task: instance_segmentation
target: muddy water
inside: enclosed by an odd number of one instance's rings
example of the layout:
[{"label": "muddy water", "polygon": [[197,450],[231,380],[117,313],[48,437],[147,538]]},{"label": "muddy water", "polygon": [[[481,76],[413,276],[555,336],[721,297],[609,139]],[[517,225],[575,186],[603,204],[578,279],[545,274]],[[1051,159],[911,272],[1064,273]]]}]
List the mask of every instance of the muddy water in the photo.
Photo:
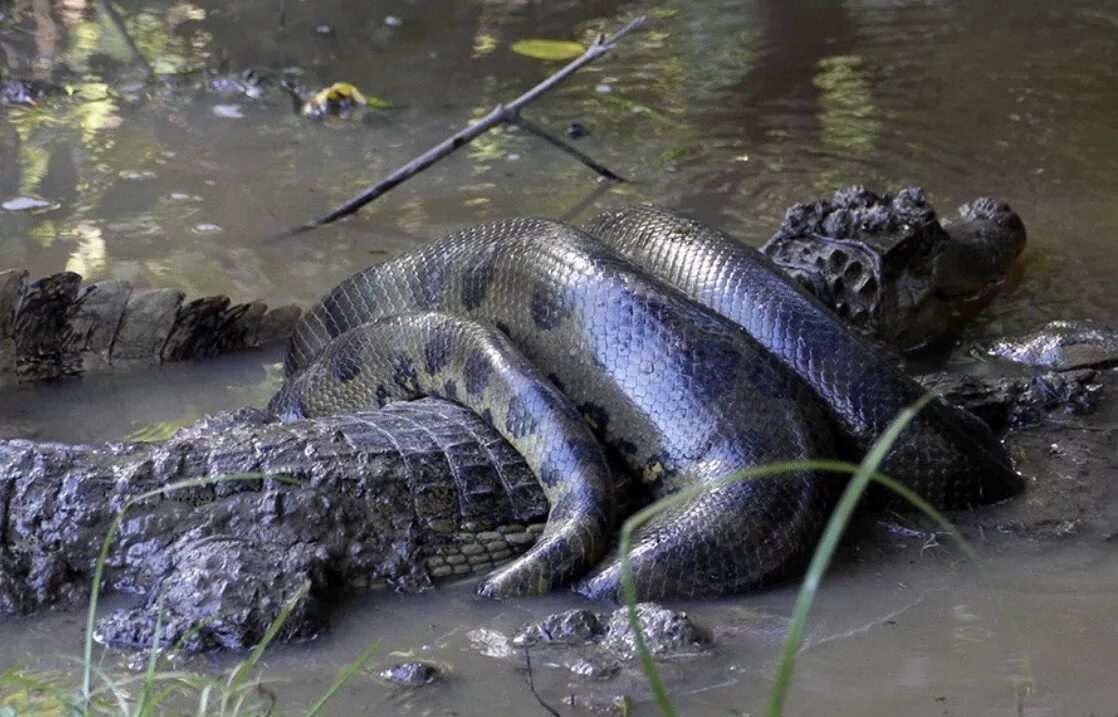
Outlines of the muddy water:
[{"label": "muddy water", "polygon": [[[786,206],[859,181],[877,189],[921,183],[944,213],[978,194],[1001,195],[1022,214],[1031,234],[1022,274],[970,329],[970,340],[1028,327],[1052,317],[1117,318],[1118,142],[1118,6],[1093,2],[666,2],[289,3],[282,32],[275,2],[118,2],[126,31],[161,81],[151,84],[118,28],[91,1],[35,2],[0,5],[0,73],[64,84],[75,94],[49,99],[44,108],[0,107],[0,201],[31,196],[55,207],[39,213],[0,212],[0,268],[23,265],[39,275],[70,268],[89,277],[285,301],[309,301],[351,271],[457,226],[516,213],[579,219],[624,202],[651,200],[686,208],[757,245],[772,233]],[[1005,592],[1036,681],[1030,690],[1022,650],[981,577],[950,548],[876,534],[847,549],[821,596],[797,670],[790,714],[1102,714],[1118,710],[1117,555],[1100,534],[989,541],[989,571]],[[406,696],[363,674],[341,695],[335,714],[542,714],[502,636],[535,615],[580,602],[567,596],[497,604],[477,601],[460,585],[421,597],[367,596],[338,610],[334,631],[311,644],[277,649],[266,660],[279,696],[292,704],[309,704],[341,665],[375,639],[382,639],[381,665],[397,650],[451,665],[451,679],[443,686]],[[207,411],[264,400],[277,381],[276,355],[264,355],[0,395],[0,432],[70,441],[158,435]],[[592,130],[578,145],[633,182],[601,186],[584,167],[519,133],[493,133],[387,196],[351,221],[289,240],[272,237],[323,212],[494,105],[542,79],[554,66],[511,54],[509,44],[525,37],[586,39],[643,12],[651,27],[532,107],[531,119],[559,131],[576,121]],[[793,594],[786,589],[686,607],[720,639],[713,656],[671,667],[668,676],[682,714],[757,714],[764,706]],[[220,68],[289,74],[312,89],[343,79],[394,105],[349,123],[311,123],[292,113],[290,98],[276,88],[257,98],[205,91],[199,69]],[[0,666],[34,653],[79,648],[80,616],[52,614],[0,625]],[[536,654],[536,687],[551,705],[643,690],[635,675],[604,684],[587,683]],[[1108,443],[1090,443],[1118,422],[1106,412],[1085,426],[1063,427],[1059,440],[1088,441],[1099,482],[1118,472]],[[1040,461],[1038,480],[1058,480],[1067,466]],[[654,714],[651,704],[639,701],[635,714]],[[1099,506],[1103,524],[1116,505]],[[961,349],[953,363],[974,361]]]}]

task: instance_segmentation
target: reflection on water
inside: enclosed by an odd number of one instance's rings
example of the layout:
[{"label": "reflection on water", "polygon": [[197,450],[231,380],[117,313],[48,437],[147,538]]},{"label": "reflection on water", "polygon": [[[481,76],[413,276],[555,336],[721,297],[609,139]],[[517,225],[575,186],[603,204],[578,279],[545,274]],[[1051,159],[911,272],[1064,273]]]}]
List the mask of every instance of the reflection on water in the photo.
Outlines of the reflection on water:
[{"label": "reflection on water", "polygon": [[[8,107],[0,114],[0,197],[39,196],[62,205],[48,214],[0,214],[0,265],[27,265],[40,274],[84,262],[91,228],[101,230],[105,259],[90,266],[94,277],[128,278],[142,285],[170,282],[196,293],[223,291],[278,300],[310,300],[336,279],[369,262],[371,252],[398,251],[452,227],[507,214],[583,215],[620,202],[649,199],[680,205],[727,226],[755,245],[769,235],[789,202],[828,194],[840,183],[863,182],[882,189],[907,182],[924,184],[944,209],[981,192],[1003,195],[1027,218],[1036,252],[1055,251],[1060,282],[1069,280],[1065,260],[1090,255],[1100,274],[1116,268],[1101,239],[1115,212],[1107,192],[1118,174],[1113,131],[1115,52],[1112,23],[1090,3],[1016,3],[1011,14],[982,3],[765,2],[731,3],[456,3],[444,13],[408,4],[361,6],[337,1],[293,6],[281,32],[274,2],[132,3],[121,12],[123,33],[93,4],[14,3],[4,22],[6,74],[55,82],[73,95],[51,95],[44,108]],[[354,220],[293,242],[266,243],[267,237],[316,216],[448,134],[544,77],[555,65],[515,56],[508,45],[526,36],[587,39],[639,12],[648,12],[652,27],[530,109],[534,120],[559,129],[576,120],[592,130],[581,146],[635,182],[587,198],[597,187],[588,170],[518,132],[495,132],[386,197]],[[342,79],[394,104],[353,123],[313,124],[293,114],[289,97],[274,85],[283,72],[311,88]],[[261,97],[207,91],[203,69],[255,70],[270,82]],[[149,83],[125,36],[160,79]],[[1117,308],[1100,296],[1092,314]],[[328,36],[313,31],[323,23],[336,30]],[[220,237],[198,227],[221,227]]]},{"label": "reflection on water", "polygon": [[[971,330],[971,339],[1027,328],[1056,317],[1114,321],[1118,313],[1115,190],[1118,186],[1118,11],[1091,1],[994,3],[855,0],[488,2],[287,3],[286,27],[280,28],[276,1],[117,1],[115,19],[102,2],[17,0],[0,6],[0,75],[56,85],[39,107],[0,105],[0,201],[37,198],[57,206],[38,212],[0,210],[0,269],[23,265],[39,276],[68,268],[88,276],[280,302],[312,300],[343,275],[455,227],[510,214],[538,214],[578,219],[623,202],[650,200],[686,208],[758,245],[772,233],[788,203],[829,195],[839,184],[864,183],[878,189],[923,184],[944,213],[979,194],[1001,195],[1022,214],[1031,233],[1021,281],[992,304]],[[813,711],[839,696],[899,713],[968,712],[961,695],[997,710],[1013,711],[1009,649],[977,587],[934,564],[919,563],[905,580],[936,586],[910,619],[911,641],[894,640],[875,618],[897,608],[888,599],[865,600],[879,578],[861,572],[840,583],[822,611],[835,633],[875,625],[807,652],[798,679],[800,710]],[[592,131],[578,146],[633,182],[599,186],[590,170],[519,132],[494,132],[379,200],[352,220],[289,241],[268,238],[327,210],[460,127],[544,78],[556,66],[511,54],[510,43],[528,37],[587,40],[644,13],[651,26],[526,111],[534,121],[559,131],[575,120]],[[264,399],[276,376],[225,364],[154,380],[123,377],[29,394],[51,410],[0,414],[0,425],[49,438],[97,440],[168,427],[206,411]],[[285,76],[313,89],[344,80],[393,104],[349,123],[313,123],[298,116],[277,82]],[[696,711],[757,704],[771,677],[772,646],[753,656],[736,654],[738,684],[693,698]],[[426,621],[407,599],[381,615],[372,601],[370,624],[400,632],[397,648],[425,639]],[[433,621],[471,620],[471,626],[491,629],[492,606],[460,597],[423,602]],[[1064,611],[1053,649],[1085,652],[1060,674],[1108,663],[1098,634],[1077,645],[1074,620]],[[350,640],[339,637],[278,665],[314,660],[320,678],[357,649],[335,656],[329,645],[351,647],[374,635],[355,626]],[[1031,702],[1037,713],[1115,709],[1113,704],[1052,689]],[[1050,593],[1063,576],[1052,567],[1023,597],[1029,609],[1065,609]],[[1102,596],[1118,585],[1111,561],[1074,568],[1077,585],[1091,578]],[[234,80],[212,89],[215,71],[235,80],[249,67],[262,79],[261,92],[240,93]],[[449,691],[469,705],[482,697],[465,682]],[[786,610],[786,595],[745,599]],[[475,677],[493,669],[491,660],[462,668]],[[875,674],[892,688],[865,693]],[[1082,597],[1084,613],[1104,603]],[[518,696],[489,706],[527,704]],[[532,603],[505,609],[527,616]],[[866,616],[849,617],[866,601]],[[419,698],[432,710],[440,698]]]}]

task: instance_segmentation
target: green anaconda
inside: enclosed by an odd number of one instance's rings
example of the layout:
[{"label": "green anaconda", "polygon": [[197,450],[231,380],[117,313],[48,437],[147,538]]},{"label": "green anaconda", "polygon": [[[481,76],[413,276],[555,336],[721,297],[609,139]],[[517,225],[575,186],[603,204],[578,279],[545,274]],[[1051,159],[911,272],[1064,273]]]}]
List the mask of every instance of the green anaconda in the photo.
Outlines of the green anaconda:
[{"label": "green anaconda", "polygon": [[[544,535],[529,552],[487,577],[479,591],[487,596],[535,593],[581,578],[580,591],[605,598],[616,594],[620,572],[616,557],[592,568],[606,552],[613,524],[609,461],[644,480],[657,496],[773,461],[859,455],[897,413],[923,391],[759,255],[699,222],[648,205],[601,216],[581,229],[545,219],[508,219],[472,227],[353,275],[335,288],[301,318],[287,355],[287,379],[270,408],[286,418],[315,417],[429,395],[452,399],[477,412],[521,452],[543,485],[552,508]],[[644,526],[631,555],[638,594],[644,598],[722,594],[772,582],[799,568],[819,535],[841,479],[802,473],[736,483],[707,492]],[[886,470],[941,507],[952,508],[998,499],[1017,491],[1021,483],[1000,446],[975,418],[937,403],[912,426],[887,458]]]}]

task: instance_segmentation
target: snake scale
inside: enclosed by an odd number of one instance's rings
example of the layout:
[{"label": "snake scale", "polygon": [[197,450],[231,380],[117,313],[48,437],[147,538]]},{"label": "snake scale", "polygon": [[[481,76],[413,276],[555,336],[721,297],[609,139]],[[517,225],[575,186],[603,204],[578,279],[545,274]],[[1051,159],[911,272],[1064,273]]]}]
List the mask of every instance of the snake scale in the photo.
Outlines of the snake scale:
[{"label": "snake scale", "polygon": [[[755,250],[702,223],[661,207],[643,205],[597,216],[584,229],[541,218],[506,219],[471,227],[353,275],[336,287],[302,317],[288,349],[285,383],[269,407],[285,419],[308,418],[429,396],[452,399],[476,412],[521,452],[541,483],[552,508],[542,537],[529,551],[485,577],[478,592],[491,597],[538,593],[578,580],[578,590],[593,597],[616,597],[619,588],[620,562],[606,554],[614,524],[611,468],[640,478],[657,498],[769,462],[838,457],[859,458],[896,415],[922,395],[921,388]],[[800,569],[819,535],[842,482],[840,477],[803,472],[718,486],[647,523],[636,537],[631,557],[638,597],[706,596],[740,591],[782,579]],[[975,417],[935,400],[910,426],[886,458],[885,471],[943,509],[999,500],[1019,490],[1022,483],[999,443]]]}]

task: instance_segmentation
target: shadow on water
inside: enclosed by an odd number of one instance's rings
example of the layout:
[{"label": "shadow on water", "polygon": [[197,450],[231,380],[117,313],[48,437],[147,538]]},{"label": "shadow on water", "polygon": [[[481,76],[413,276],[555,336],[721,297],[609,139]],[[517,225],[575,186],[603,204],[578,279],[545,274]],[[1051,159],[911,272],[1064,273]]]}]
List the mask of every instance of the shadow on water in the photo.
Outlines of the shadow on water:
[{"label": "shadow on water", "polygon": [[[692,210],[757,246],[773,232],[786,206],[858,181],[879,188],[923,184],[943,213],[979,194],[1001,195],[1023,216],[1031,234],[1020,281],[988,306],[964,338],[976,340],[1030,328],[1056,316],[1114,321],[1117,206],[1118,14],[1093,2],[906,2],[789,0],[634,2],[287,3],[286,28],[278,28],[278,2],[194,0],[116,2],[122,25],[158,79],[151,83],[123,35],[96,2],[19,0],[0,5],[0,75],[54,85],[37,107],[0,104],[0,203],[23,197],[46,202],[38,212],[0,210],[0,268],[20,266],[39,276],[69,268],[90,277],[279,302],[312,300],[344,275],[456,227],[515,213],[581,219],[604,208],[646,199]],[[788,713],[1017,714],[1020,689],[1016,650],[980,580],[948,549],[882,532],[848,552],[822,591],[798,667]],[[500,603],[477,601],[465,584],[422,596],[370,595],[337,612],[333,631],[312,644],[280,647],[266,658],[280,694],[295,703],[310,702],[344,662],[379,637],[384,660],[413,655],[452,665],[452,679],[439,688],[404,694],[363,673],[338,699],[337,714],[374,710],[438,714],[535,713],[508,636],[524,621],[559,608],[585,604],[571,595]],[[993,577],[1009,588],[1035,661],[1038,690],[1022,702],[1024,714],[1114,713],[1118,690],[1109,678],[1118,637],[1111,625],[1118,565],[1099,532],[991,542]],[[157,435],[208,411],[264,401],[278,380],[276,354],[0,394],[0,435],[83,441]],[[577,121],[591,130],[578,146],[634,182],[601,186],[586,168],[520,132],[495,132],[389,194],[349,221],[280,242],[265,240],[329,209],[469,121],[543,79],[555,66],[512,54],[511,42],[530,37],[585,40],[640,13],[651,26],[525,113],[556,132]],[[670,667],[668,678],[683,714],[758,712],[765,701],[793,591],[779,590],[687,607],[722,640],[713,658]],[[282,78],[316,89],[342,79],[391,104],[349,122],[313,123],[293,113]],[[32,653],[78,648],[81,618],[52,613],[0,624],[0,667]],[[548,702],[628,691],[643,695],[638,676],[598,685],[539,655],[535,683]],[[1055,443],[1088,445],[1092,468],[1114,475],[1113,446],[1084,439],[1093,429],[1072,422],[1054,427]],[[1037,481],[1064,481],[1077,467],[1072,455],[1036,464]],[[256,90],[243,81],[247,67],[265,82]]]}]

